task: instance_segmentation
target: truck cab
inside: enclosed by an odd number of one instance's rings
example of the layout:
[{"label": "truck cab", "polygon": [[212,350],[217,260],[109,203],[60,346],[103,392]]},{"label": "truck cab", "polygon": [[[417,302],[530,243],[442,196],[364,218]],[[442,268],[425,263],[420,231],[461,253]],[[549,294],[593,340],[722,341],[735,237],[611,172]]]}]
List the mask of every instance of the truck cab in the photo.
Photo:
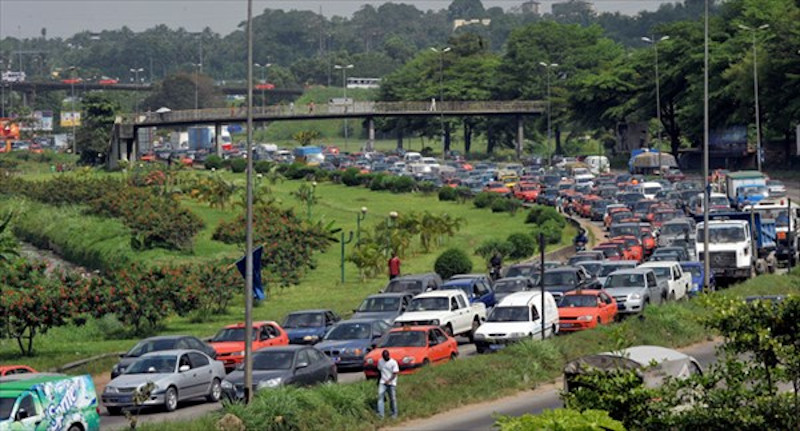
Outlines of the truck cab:
[{"label": "truck cab", "polygon": [[761,217],[759,213],[750,212],[746,213],[713,213],[708,225],[709,233],[709,244],[704,244],[705,223],[698,223],[696,245],[698,256],[702,262],[707,245],[709,253],[710,267],[716,277],[726,279],[741,280],[749,278],[755,275],[773,271],[777,263],[775,256],[775,241],[776,237],[774,220]]},{"label": "truck cab", "polygon": [[790,201],[784,197],[780,199],[767,199],[744,207],[743,211],[747,213],[751,211],[759,213],[762,218],[775,220],[776,240],[776,259],[780,262],[785,262],[795,266],[800,259],[800,205]]}]

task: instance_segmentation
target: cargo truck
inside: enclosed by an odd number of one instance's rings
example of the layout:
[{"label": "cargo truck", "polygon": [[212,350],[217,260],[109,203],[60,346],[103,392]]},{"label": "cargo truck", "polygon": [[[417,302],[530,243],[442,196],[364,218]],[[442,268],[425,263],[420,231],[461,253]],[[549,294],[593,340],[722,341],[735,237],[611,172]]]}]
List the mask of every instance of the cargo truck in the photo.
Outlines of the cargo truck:
[{"label": "cargo truck", "polygon": [[761,218],[774,219],[776,224],[776,257],[779,263],[787,264],[794,267],[800,259],[800,206],[786,198],[764,200],[748,206],[744,208],[745,212],[753,211],[760,214]]},{"label": "cargo truck", "polygon": [[745,205],[761,200],[764,196],[757,192],[760,187],[766,188],[767,177],[762,173],[757,171],[740,171],[726,174],[726,192],[731,205],[737,208],[741,208]]},{"label": "cargo truck", "polygon": [[[708,228],[703,222],[703,216],[698,216],[696,247],[699,258],[703,261],[705,248],[708,245],[709,255],[709,265],[716,278],[731,281],[740,281],[761,274],[774,271],[777,265],[776,248],[776,225],[775,220],[764,217],[758,212],[719,212],[710,214]],[[704,244],[705,228],[709,229],[709,245]]]}]

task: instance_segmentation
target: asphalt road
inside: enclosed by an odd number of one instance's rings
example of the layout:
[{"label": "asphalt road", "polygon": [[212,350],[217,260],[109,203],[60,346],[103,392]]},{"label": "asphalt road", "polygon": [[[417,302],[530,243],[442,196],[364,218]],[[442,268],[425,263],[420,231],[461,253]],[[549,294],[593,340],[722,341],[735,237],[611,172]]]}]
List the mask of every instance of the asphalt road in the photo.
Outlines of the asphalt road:
[{"label": "asphalt road", "polygon": [[[143,409],[139,417],[139,423],[154,423],[193,419],[213,411],[221,409],[221,403],[207,403],[201,397],[200,399],[188,401],[181,403],[175,412],[168,413],[159,408],[153,408]],[[120,430],[128,427],[128,420],[123,416],[109,416],[105,408],[101,406],[101,430]],[[338,382],[341,384],[346,384],[358,382],[365,380],[363,372],[359,371],[354,371],[350,372],[340,372],[338,376]],[[466,338],[458,337],[459,345],[459,360],[476,355],[476,350],[474,344],[469,344]]]},{"label": "asphalt road", "polygon": [[[545,410],[559,408],[563,406],[558,393],[563,387],[563,381],[559,378],[556,382],[547,384],[535,390],[523,392],[517,395],[481,404],[465,406],[422,420],[411,421],[389,429],[395,431],[477,431],[492,430],[496,415],[515,416],[520,416],[524,414],[538,414]],[[696,358],[701,365],[705,367],[716,361],[715,348],[717,344],[713,342],[707,342],[690,346],[679,350]],[[402,410],[402,400],[398,400],[399,406]]]}]

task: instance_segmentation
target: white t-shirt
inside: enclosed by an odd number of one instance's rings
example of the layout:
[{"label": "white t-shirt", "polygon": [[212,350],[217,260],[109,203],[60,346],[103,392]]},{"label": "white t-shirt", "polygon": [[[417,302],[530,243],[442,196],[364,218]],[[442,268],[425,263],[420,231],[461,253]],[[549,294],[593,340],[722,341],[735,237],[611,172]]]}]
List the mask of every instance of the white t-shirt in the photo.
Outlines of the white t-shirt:
[{"label": "white t-shirt", "polygon": [[397,377],[394,373],[399,373],[399,366],[396,360],[391,358],[386,362],[382,357],[378,363],[378,369],[380,373],[381,377],[380,382],[392,386],[396,386],[397,382]]}]

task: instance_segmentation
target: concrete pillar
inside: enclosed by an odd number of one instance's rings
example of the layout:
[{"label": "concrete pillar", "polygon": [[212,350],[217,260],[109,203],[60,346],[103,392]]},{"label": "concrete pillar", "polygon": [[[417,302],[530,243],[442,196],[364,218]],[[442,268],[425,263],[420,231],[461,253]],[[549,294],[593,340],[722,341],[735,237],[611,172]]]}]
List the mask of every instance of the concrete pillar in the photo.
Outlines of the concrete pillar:
[{"label": "concrete pillar", "polygon": [[112,132],[110,153],[108,160],[108,165],[109,169],[113,169],[117,167],[118,163],[117,163],[120,157],[120,153],[119,148],[120,148],[119,129],[117,125],[114,125]]},{"label": "concrete pillar", "polygon": [[139,151],[139,147],[138,130],[137,128],[134,128],[133,135],[133,137],[131,141],[131,151],[130,160],[133,162],[137,160]]},{"label": "concrete pillar", "polygon": [[516,150],[516,154],[517,160],[521,159],[523,147],[524,139],[524,135],[523,120],[522,116],[517,116],[517,135]]},{"label": "concrete pillar", "polygon": [[215,135],[214,140],[214,144],[215,154],[221,157],[222,155],[222,149],[220,139],[221,141],[222,125],[219,123],[215,123],[214,127]]},{"label": "concrete pillar", "polygon": [[375,133],[374,118],[369,116],[368,121],[368,136],[367,151],[373,151],[374,149]]}]

